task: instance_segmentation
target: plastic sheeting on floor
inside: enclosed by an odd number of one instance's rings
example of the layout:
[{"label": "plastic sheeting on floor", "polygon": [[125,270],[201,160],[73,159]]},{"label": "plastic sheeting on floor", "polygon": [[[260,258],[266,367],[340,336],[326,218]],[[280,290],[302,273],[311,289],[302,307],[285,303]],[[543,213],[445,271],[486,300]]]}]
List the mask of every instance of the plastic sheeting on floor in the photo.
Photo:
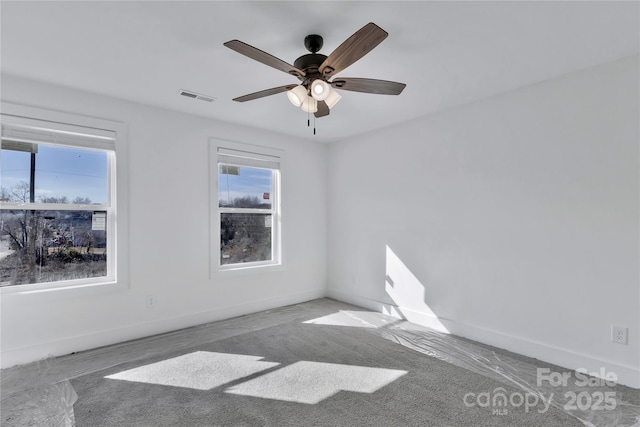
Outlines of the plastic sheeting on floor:
[{"label": "plastic sheeting on floor", "polygon": [[552,405],[576,418],[587,426],[606,427],[640,426],[640,406],[629,402],[625,397],[624,387],[611,387],[600,379],[563,368],[549,368],[539,371],[540,367],[524,360],[499,353],[491,349],[452,335],[439,332],[388,316],[381,314],[356,311],[341,311],[339,315],[331,317],[331,325],[358,326],[368,328],[371,332],[408,348],[517,388],[536,399],[543,399]]},{"label": "plastic sheeting on floor", "polygon": [[75,421],[73,406],[78,396],[68,380],[61,381],[55,384],[47,384],[43,380],[50,368],[49,362],[45,360],[36,364],[38,369],[33,371],[37,378],[23,378],[26,384],[30,384],[35,386],[14,393],[2,398],[2,419],[0,423],[4,426],[41,426],[74,427]]},{"label": "plastic sheeting on floor", "polygon": [[[326,299],[322,299],[212,323],[151,337],[3,370],[1,379],[2,411],[0,422],[3,426],[52,426],[71,427],[75,425],[73,406],[78,396],[68,380],[110,367],[181,349],[186,349],[205,343],[209,343],[299,319],[305,323],[366,328],[371,333],[421,353],[517,388],[528,395],[544,399],[556,408],[566,412],[589,427],[628,426],[640,427],[640,406],[629,401],[625,396],[625,386],[581,385],[572,370],[556,367],[543,372],[559,375],[565,374],[574,380],[558,385],[549,380],[540,381],[540,363],[535,365],[523,357],[509,355],[455,336],[435,331],[384,314],[357,310],[343,310],[349,305]],[[593,410],[593,396],[602,396],[601,408]],[[581,396],[589,398],[589,406]]]}]

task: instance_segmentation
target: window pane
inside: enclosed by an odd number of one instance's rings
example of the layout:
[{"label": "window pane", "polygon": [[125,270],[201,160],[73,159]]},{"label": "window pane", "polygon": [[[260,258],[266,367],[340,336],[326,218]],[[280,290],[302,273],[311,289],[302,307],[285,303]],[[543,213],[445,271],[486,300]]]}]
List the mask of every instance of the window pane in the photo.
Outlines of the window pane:
[{"label": "window pane", "polygon": [[218,184],[219,206],[224,207],[253,208],[270,209],[272,201],[273,177],[272,170],[251,167],[220,164],[218,166]]},{"label": "window pane", "polygon": [[228,213],[221,213],[221,238],[220,242],[221,248],[221,256],[220,265],[272,260],[272,249],[271,245],[272,237],[272,215],[266,214]]},{"label": "window pane", "polygon": [[107,236],[106,225],[107,213],[102,211],[0,210],[0,286],[49,282],[107,276]]},{"label": "window pane", "polygon": [[[3,189],[2,198],[15,202],[30,202],[31,157],[35,158],[35,173],[34,177],[35,193],[33,198],[34,202],[52,203],[108,204],[108,182],[107,178],[108,158],[108,153],[103,151],[55,146],[14,143],[4,143],[1,154],[0,177]],[[35,146],[34,153],[20,150],[29,148]]]}]

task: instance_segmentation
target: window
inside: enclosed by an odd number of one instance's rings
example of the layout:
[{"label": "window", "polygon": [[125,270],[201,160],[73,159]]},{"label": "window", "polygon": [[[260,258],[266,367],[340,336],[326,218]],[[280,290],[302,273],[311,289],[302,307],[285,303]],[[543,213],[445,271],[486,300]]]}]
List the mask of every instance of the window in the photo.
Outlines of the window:
[{"label": "window", "polygon": [[[4,106],[0,119],[2,130],[0,145],[0,284],[3,291],[12,288],[44,289],[111,282],[116,281],[116,137],[116,130],[87,127],[9,114]],[[48,112],[59,118],[67,115]],[[93,124],[104,122],[93,120]]]},{"label": "window", "polygon": [[244,269],[254,267],[281,266],[281,231],[280,190],[281,152],[254,146],[228,143],[224,146],[216,146],[214,163],[216,168],[214,179],[217,196],[216,202],[215,252],[215,266],[218,271]]}]

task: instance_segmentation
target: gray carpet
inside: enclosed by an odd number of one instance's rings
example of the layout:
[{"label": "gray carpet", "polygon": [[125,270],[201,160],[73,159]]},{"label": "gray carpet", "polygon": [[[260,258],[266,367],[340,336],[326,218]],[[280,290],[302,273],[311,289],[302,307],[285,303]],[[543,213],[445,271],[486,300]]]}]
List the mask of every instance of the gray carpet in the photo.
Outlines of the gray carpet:
[{"label": "gray carpet", "polygon": [[120,365],[70,380],[79,397],[73,408],[78,426],[375,426],[582,426],[578,420],[552,407],[544,413],[538,413],[543,404],[526,412],[524,407],[509,407],[507,413],[494,414],[492,407],[466,406],[463,399],[467,393],[491,392],[501,387],[509,394],[519,390],[388,341],[362,328],[308,324],[292,321],[285,324],[250,332],[190,349],[171,352],[144,360]]}]

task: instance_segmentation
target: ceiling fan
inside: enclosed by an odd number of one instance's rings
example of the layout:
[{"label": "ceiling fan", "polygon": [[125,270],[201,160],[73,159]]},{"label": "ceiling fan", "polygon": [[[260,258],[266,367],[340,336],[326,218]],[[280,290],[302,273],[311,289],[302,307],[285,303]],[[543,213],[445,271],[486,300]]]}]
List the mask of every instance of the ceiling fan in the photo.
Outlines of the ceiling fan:
[{"label": "ceiling fan", "polygon": [[232,99],[240,103],[280,93],[287,92],[290,102],[318,118],[329,115],[330,109],[342,98],[334,89],[376,94],[399,95],[407,85],[397,82],[364,78],[343,78],[334,76],[370,52],[387,37],[388,33],[373,23],[369,23],[347,39],[328,56],[318,53],[323,44],[323,38],[316,34],[305,36],[304,45],[310,53],[297,58],[292,65],[263,51],[238,40],[227,41],[224,46],[259,62],[297,77],[302,84],[291,84],[268,89]]}]

